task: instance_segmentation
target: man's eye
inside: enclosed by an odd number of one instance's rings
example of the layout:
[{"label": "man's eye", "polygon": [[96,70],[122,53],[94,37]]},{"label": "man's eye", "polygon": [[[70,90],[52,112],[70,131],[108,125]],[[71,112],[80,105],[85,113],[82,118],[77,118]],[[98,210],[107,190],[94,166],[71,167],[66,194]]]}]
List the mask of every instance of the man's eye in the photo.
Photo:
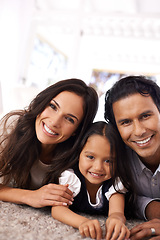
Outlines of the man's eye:
[{"label": "man's eye", "polygon": [[151,116],[150,114],[146,114],[141,117],[144,119],[145,119]]},{"label": "man's eye", "polygon": [[91,159],[91,160],[95,158],[91,155],[87,155],[87,158]]},{"label": "man's eye", "polygon": [[130,124],[131,121],[130,120],[126,120],[122,122],[121,121],[121,125],[126,125]]}]

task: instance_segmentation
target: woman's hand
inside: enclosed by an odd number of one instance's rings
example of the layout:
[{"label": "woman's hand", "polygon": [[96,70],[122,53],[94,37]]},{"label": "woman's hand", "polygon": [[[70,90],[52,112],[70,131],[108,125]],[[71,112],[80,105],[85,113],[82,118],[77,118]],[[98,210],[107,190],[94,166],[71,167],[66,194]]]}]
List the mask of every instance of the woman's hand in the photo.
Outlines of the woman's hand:
[{"label": "woman's hand", "polygon": [[160,219],[155,219],[151,220],[147,222],[145,222],[136,226],[131,229],[131,234],[130,238],[131,240],[135,240],[144,239],[149,237],[150,240],[157,240],[155,239],[159,240],[160,238]]},{"label": "woman's hand", "polygon": [[64,186],[62,185],[54,184],[50,183],[50,184],[44,186],[37,190],[28,190],[24,195],[24,201],[22,202],[26,203],[26,204],[36,208],[39,208],[47,206],[51,206],[60,205],[58,206],[65,205],[71,205],[73,200],[73,196],[72,192],[68,189],[68,185]]},{"label": "woman's hand", "polygon": [[130,235],[130,231],[129,230],[125,225],[121,219],[121,217],[117,216],[115,215],[117,214],[113,214],[109,216],[106,221],[106,239],[109,240],[109,239],[114,240],[119,240],[128,239]]},{"label": "woman's hand", "polygon": [[90,237],[90,238],[99,240],[102,239],[102,229],[101,229],[99,221],[97,219],[91,220],[87,219],[89,220],[84,221],[86,222],[81,223],[79,227],[79,231],[83,238],[84,237]]}]

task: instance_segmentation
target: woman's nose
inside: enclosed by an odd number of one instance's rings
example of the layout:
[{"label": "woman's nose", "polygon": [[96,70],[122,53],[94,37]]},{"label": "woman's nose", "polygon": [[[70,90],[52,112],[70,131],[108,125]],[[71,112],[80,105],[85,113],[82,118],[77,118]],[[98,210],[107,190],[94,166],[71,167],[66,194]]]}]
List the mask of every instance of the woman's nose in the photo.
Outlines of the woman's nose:
[{"label": "woman's nose", "polygon": [[57,114],[53,114],[55,115],[51,117],[51,122],[53,123],[51,123],[53,127],[57,127],[57,128],[61,126],[62,120],[62,118],[60,114],[59,113],[55,113]]}]

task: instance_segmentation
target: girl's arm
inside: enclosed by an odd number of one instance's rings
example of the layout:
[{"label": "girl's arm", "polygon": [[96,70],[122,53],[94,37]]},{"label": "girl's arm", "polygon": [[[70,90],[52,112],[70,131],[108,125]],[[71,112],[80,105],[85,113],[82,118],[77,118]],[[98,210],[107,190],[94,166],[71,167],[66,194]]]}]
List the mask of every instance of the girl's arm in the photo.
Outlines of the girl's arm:
[{"label": "girl's arm", "polygon": [[126,226],[125,227],[125,222],[126,220],[124,214],[124,210],[125,198],[124,194],[116,193],[112,195],[109,200],[109,209],[108,218],[106,221],[106,239],[109,240],[109,239],[114,240],[120,240],[129,238],[130,234],[130,232]]},{"label": "girl's arm", "polygon": [[78,228],[82,237],[91,237],[92,239],[96,239],[98,240],[102,238],[102,232],[99,221],[96,219],[92,220],[75,213],[68,208],[69,207],[59,206],[56,206],[52,207],[52,212],[51,210],[52,216],[53,218],[58,220],[62,222],[75,228]]},{"label": "girl's arm", "polygon": [[68,188],[68,186],[64,186],[55,184],[51,184],[45,185],[42,187],[36,190],[28,190],[8,187],[1,184],[0,185],[0,200],[8,202],[10,202],[18,204],[26,204],[33,207],[37,208],[46,207],[44,206],[63,205],[68,205],[72,204],[73,197],[72,193]]}]

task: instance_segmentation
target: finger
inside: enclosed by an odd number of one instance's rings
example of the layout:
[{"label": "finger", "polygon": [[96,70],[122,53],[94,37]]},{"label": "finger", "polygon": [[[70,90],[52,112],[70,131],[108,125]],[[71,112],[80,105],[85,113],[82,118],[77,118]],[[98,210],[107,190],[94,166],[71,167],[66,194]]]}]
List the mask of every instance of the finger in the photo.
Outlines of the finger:
[{"label": "finger", "polygon": [[96,237],[95,237],[97,240],[102,239],[102,230],[100,226],[100,224],[97,224],[95,225]]},{"label": "finger", "polygon": [[50,190],[54,193],[54,192],[60,194],[60,195],[65,197],[65,198],[69,199],[69,200],[73,198],[73,194],[72,192],[68,187],[68,185],[64,185],[66,186],[62,185],[52,184],[51,183],[47,185]]},{"label": "finger", "polygon": [[116,239],[119,240],[128,239],[130,235],[130,234],[129,230],[125,227],[123,227],[122,229],[121,227],[121,232],[119,233],[119,237]]},{"label": "finger", "polygon": [[132,240],[136,239],[137,240],[142,239],[148,237],[152,236],[151,235],[151,229],[149,228],[145,228],[141,230],[134,234],[135,235],[132,234],[130,238]]},{"label": "finger", "polygon": [[51,195],[45,200],[49,202],[47,203],[51,204],[48,206],[63,206],[61,205],[65,206],[68,206],[72,205],[72,201],[70,201],[65,198],[55,195]]},{"label": "finger", "polygon": [[156,236],[149,239],[151,240],[159,240],[160,239],[160,235],[158,236]]},{"label": "finger", "polygon": [[113,234],[111,240],[116,240],[118,237],[121,230],[122,229],[118,226],[115,226]]},{"label": "finger", "polygon": [[109,226],[111,227],[106,227],[106,232],[107,232],[106,236],[106,240],[112,239],[111,238],[112,234],[114,230],[114,226]]},{"label": "finger", "polygon": [[90,234],[88,226],[85,226],[83,230],[83,232],[85,236],[86,237],[90,237]]},{"label": "finger", "polygon": [[70,195],[63,191],[59,190],[52,190],[48,189],[50,190],[46,192],[45,190],[44,195],[44,200],[45,198],[49,200],[53,200],[61,202],[65,202],[70,205],[71,205],[74,199]]},{"label": "finger", "polygon": [[94,225],[90,225],[89,228],[89,234],[92,239],[96,239],[96,230]]}]

